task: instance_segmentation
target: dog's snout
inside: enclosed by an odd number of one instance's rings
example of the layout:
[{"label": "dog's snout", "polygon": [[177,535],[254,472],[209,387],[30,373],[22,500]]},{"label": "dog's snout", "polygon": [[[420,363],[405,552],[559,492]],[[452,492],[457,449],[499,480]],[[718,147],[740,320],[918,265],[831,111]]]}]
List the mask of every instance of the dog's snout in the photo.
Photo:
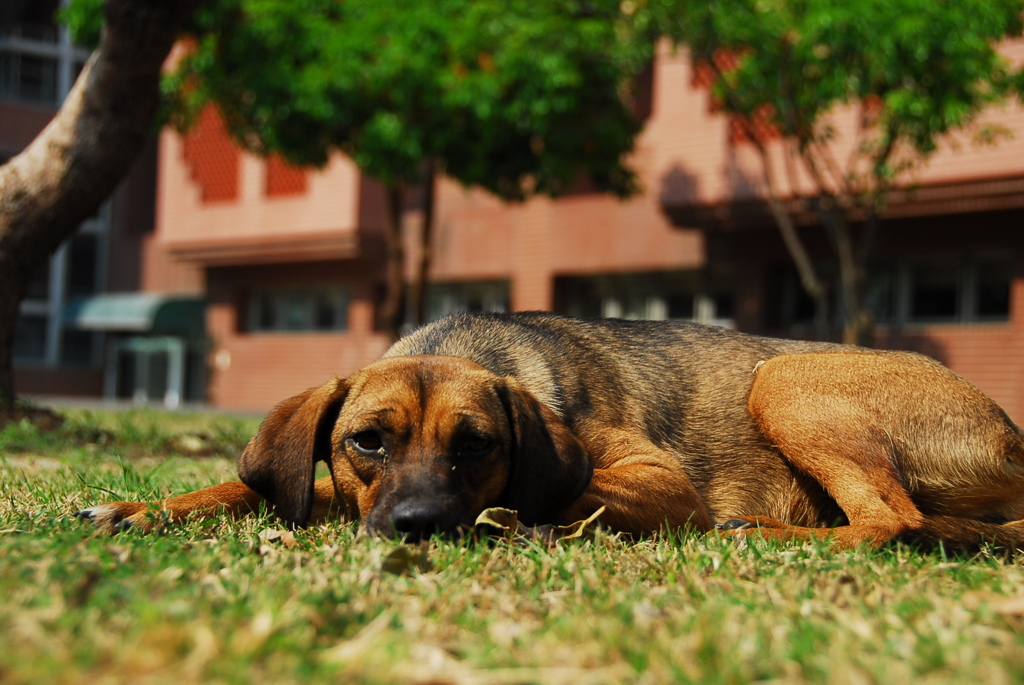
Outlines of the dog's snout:
[{"label": "dog's snout", "polygon": [[426,538],[436,533],[447,533],[455,526],[451,515],[441,503],[428,500],[416,499],[402,502],[393,509],[391,516],[391,524],[396,535],[413,539],[421,539]]}]

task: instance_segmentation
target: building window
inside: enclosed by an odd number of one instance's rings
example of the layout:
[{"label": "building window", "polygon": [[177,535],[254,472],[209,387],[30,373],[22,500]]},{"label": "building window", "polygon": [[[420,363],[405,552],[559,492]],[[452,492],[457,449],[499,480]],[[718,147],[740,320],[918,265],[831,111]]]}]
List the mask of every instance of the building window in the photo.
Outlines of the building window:
[{"label": "building window", "polygon": [[22,313],[15,328],[14,347],[13,354],[15,359],[21,362],[45,363],[46,359],[47,317],[43,315]]},{"label": "building window", "polygon": [[267,197],[300,196],[306,193],[308,185],[308,172],[303,168],[289,164],[279,156],[275,155],[266,158],[265,169],[265,185],[264,192]]},{"label": "building window", "polygon": [[93,295],[98,291],[100,284],[100,271],[101,263],[99,249],[101,238],[100,234],[96,232],[80,232],[71,239],[68,254],[68,270],[66,292],[68,299]]},{"label": "building window", "polygon": [[1010,309],[1010,289],[1013,273],[1013,266],[1007,261],[990,260],[992,261],[980,261],[975,271],[974,286],[969,296],[969,301],[975,320],[1008,320]]},{"label": "building window", "polygon": [[21,305],[21,313],[15,332],[18,343],[15,347],[14,358],[16,362],[54,366],[62,364],[73,365],[92,365],[100,363],[99,354],[100,346],[97,333],[66,330],[63,321],[64,308],[71,299],[93,295],[102,289],[105,270],[105,249],[110,219],[110,203],[105,203],[95,215],[83,223],[71,239],[62,244],[44,267],[37,272]]},{"label": "building window", "polygon": [[61,103],[88,57],[89,52],[71,43],[68,32],[55,24],[53,17],[60,3],[56,0],[40,0],[38,1],[17,3],[9,10],[0,30],[0,98],[39,105],[56,107]]},{"label": "building window", "polygon": [[[976,255],[916,260],[876,267],[869,271],[865,304],[877,324],[888,324],[973,323],[1008,321],[1010,312],[1010,287],[1013,275],[1013,263],[1008,257]],[[782,324],[796,326],[809,325],[813,318],[813,307],[810,299],[802,289],[794,270],[787,269],[782,285]],[[830,294],[830,305],[838,323],[839,311],[835,272],[822,269],[822,274]]]},{"label": "building window", "polygon": [[54,266],[52,260],[46,262],[38,269],[31,282],[25,298],[29,300],[44,300],[48,299],[50,290],[51,274]]},{"label": "building window", "polygon": [[1013,264],[1009,258],[996,256],[976,255],[967,257],[910,263],[904,270],[904,282],[900,299],[895,304],[905,312],[904,320],[913,323],[970,323],[1008,321],[1010,312],[1010,287],[1013,275]]},{"label": "building window", "polygon": [[703,287],[700,275],[697,271],[682,272],[660,272],[561,278],[558,282],[560,309],[570,316],[585,318],[607,317],[612,318],[663,320],[690,320],[725,326],[733,325],[732,296],[724,289],[710,289]]},{"label": "building window", "polygon": [[[104,205],[98,213],[83,223],[75,237],[61,246],[45,266],[37,272],[23,301],[15,332],[15,362],[53,366],[60,364],[96,364],[98,347],[95,334],[69,331],[63,327],[63,310],[68,298],[94,293],[102,283],[106,238],[109,221],[109,205]],[[61,4],[60,0],[41,0],[34,2],[14,3],[0,29],[0,98],[56,108],[62,102],[89,56],[89,51],[72,44],[68,31],[54,22],[54,14]]]},{"label": "building window", "polygon": [[62,332],[61,345],[61,363],[71,366],[88,366],[95,363],[98,347],[99,334],[88,331],[76,330],[69,328],[64,328]]},{"label": "building window", "polygon": [[959,312],[963,278],[957,262],[914,265],[909,266],[909,321],[956,321]]},{"label": "building window", "polygon": [[6,50],[0,53],[0,94],[7,99],[39,104],[54,105],[58,102],[56,78],[57,70],[57,60]]},{"label": "building window", "polygon": [[347,289],[341,288],[325,289],[295,289],[255,292],[248,299],[248,332],[288,332],[345,331],[348,327],[349,294]]},{"label": "building window", "polygon": [[898,274],[895,268],[882,266],[874,268],[869,271],[865,296],[865,306],[872,316],[876,323],[891,323],[894,319],[896,294],[897,290]]},{"label": "building window", "polygon": [[436,320],[444,316],[458,312],[477,312],[481,311],[504,312],[509,311],[510,301],[510,284],[506,281],[485,281],[483,282],[473,282],[434,284],[429,284],[427,291],[427,313],[429,320]]},{"label": "building window", "polygon": [[183,158],[189,167],[192,178],[201,191],[202,203],[232,202],[238,199],[240,184],[241,150],[231,139],[219,110],[213,105],[208,105],[203,108],[191,130],[184,135],[182,143]]}]

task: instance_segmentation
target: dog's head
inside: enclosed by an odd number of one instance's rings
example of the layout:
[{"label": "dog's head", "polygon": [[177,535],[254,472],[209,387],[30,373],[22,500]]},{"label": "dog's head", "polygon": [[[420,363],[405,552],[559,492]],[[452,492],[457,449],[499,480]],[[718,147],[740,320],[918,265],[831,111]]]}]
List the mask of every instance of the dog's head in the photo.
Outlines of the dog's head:
[{"label": "dog's head", "polygon": [[565,424],[514,379],[500,377],[463,357],[410,356],[379,360],[349,378],[337,379],[287,400],[270,413],[239,459],[240,479],[271,502],[278,514],[295,526],[305,525],[311,513],[315,463],[326,460],[348,515],[361,517],[369,532],[413,537],[452,532],[469,523],[486,507],[503,506],[517,510],[524,524],[546,523],[578,497],[589,483],[593,467],[582,445]]}]

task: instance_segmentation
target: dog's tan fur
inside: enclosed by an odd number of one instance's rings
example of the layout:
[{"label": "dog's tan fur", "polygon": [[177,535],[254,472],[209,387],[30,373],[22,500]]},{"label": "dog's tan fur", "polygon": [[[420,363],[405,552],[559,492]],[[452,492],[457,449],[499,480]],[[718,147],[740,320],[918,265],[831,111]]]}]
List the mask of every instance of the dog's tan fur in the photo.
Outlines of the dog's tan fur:
[{"label": "dog's tan fur", "polygon": [[[517,509],[526,523],[572,523],[606,506],[601,522],[613,529],[638,536],[667,528],[724,529],[726,533],[784,538],[829,537],[843,548],[903,538],[970,546],[986,539],[1017,548],[1024,539],[1024,437],[992,399],[939,364],[921,355],[755,337],[695,324],[577,320],[529,312],[511,315],[461,315],[433,324],[398,342],[383,358],[346,379],[336,379],[285,401],[269,415],[238,461],[242,482],[224,483],[158,503],[172,520],[224,511],[242,515],[267,500],[283,519],[297,526],[335,516],[361,520],[370,532],[416,536],[454,531],[470,523],[483,508],[499,505]],[[148,505],[113,501],[81,512],[100,526],[146,525]],[[327,461],[333,475],[313,482],[317,460]]]}]

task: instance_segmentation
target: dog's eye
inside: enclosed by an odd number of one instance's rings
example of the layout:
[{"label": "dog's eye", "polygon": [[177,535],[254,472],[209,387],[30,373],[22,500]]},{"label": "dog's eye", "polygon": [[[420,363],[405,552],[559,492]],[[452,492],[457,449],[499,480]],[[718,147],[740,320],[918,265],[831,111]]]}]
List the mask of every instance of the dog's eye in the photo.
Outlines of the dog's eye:
[{"label": "dog's eye", "polygon": [[383,442],[379,434],[374,431],[364,431],[354,435],[349,438],[350,443],[354,446],[357,451],[366,454],[379,454],[383,452]]},{"label": "dog's eye", "polygon": [[458,452],[464,456],[478,456],[483,454],[490,450],[493,445],[493,441],[487,437],[472,435],[463,438],[459,445]]}]

